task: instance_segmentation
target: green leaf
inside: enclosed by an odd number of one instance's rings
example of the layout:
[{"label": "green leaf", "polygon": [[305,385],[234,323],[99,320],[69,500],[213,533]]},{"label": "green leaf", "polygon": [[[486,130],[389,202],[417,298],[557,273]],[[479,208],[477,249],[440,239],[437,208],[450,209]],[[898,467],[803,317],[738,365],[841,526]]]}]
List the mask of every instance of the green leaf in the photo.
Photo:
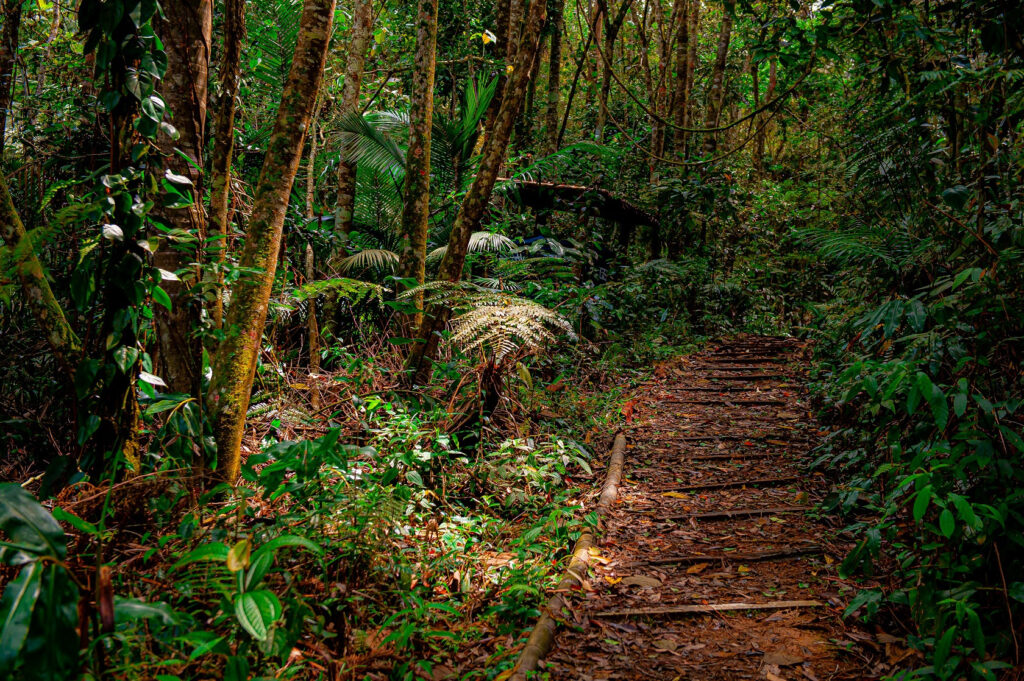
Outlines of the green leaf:
[{"label": "green leaf", "polygon": [[962,417],[966,410],[968,398],[966,393],[959,393],[954,396],[953,403],[953,411],[957,417]]},{"label": "green leaf", "polygon": [[[34,557],[45,556],[61,560],[66,556],[66,549],[64,533],[59,524],[45,508],[37,502],[33,496],[16,483],[0,484],[0,528],[11,540],[32,553]],[[4,552],[0,552],[6,559]]]},{"label": "green leaf", "polygon": [[1024,603],[1024,582],[1014,582],[1009,585],[1008,593],[1009,597],[1019,602]]},{"label": "green leaf", "polygon": [[962,522],[973,530],[980,530],[983,524],[980,519],[976,515],[972,506],[968,500],[962,496],[957,494],[950,494],[949,497],[953,503]]},{"label": "green leaf", "polygon": [[114,605],[115,620],[119,623],[126,622],[132,622],[143,619],[159,620],[163,625],[171,626],[179,623],[182,617],[167,604],[162,602],[149,603],[138,599],[115,596]]},{"label": "green leaf", "polygon": [[235,614],[241,626],[255,638],[259,640],[265,640],[269,634],[270,628],[282,614],[282,607],[276,595],[268,590],[258,590],[239,594],[235,601]]},{"label": "green leaf", "polygon": [[196,548],[177,561],[171,568],[172,571],[189,564],[197,562],[226,562],[229,549],[224,543],[216,542],[217,543],[205,544]]},{"label": "green leaf", "polygon": [[309,539],[296,535],[287,535],[275,538],[265,543],[252,553],[251,562],[254,562],[265,554],[273,555],[279,549],[285,547],[296,547],[303,548],[319,556],[323,555],[323,549]]},{"label": "green leaf", "polygon": [[152,290],[153,301],[163,306],[170,312],[172,308],[172,301],[168,293],[158,286],[155,286]]},{"label": "green leaf", "polygon": [[939,526],[942,533],[946,538],[950,538],[955,530],[955,519],[952,512],[947,508],[942,511],[939,518]]},{"label": "green leaf", "polygon": [[913,516],[915,521],[920,522],[926,512],[933,495],[933,489],[930,484],[918,492],[916,496],[913,508]]},{"label": "green leaf", "polygon": [[84,520],[73,514],[59,507],[55,507],[52,513],[54,518],[59,521],[65,522],[81,532],[95,536],[99,536],[100,530],[94,524]]},{"label": "green leaf", "polygon": [[0,671],[10,669],[18,658],[27,639],[35,605],[38,600],[41,589],[41,577],[45,566],[39,562],[33,562],[22,570],[17,579],[9,583],[5,589],[0,604],[3,619],[0,623]]},{"label": "green leaf", "polygon": [[228,570],[232,572],[238,572],[248,567],[251,559],[251,542],[247,539],[242,539],[233,546],[228,553],[226,560]]},{"label": "green leaf", "polygon": [[419,487],[424,487],[424,481],[421,475],[417,471],[411,470],[406,472],[405,476],[409,482]]}]

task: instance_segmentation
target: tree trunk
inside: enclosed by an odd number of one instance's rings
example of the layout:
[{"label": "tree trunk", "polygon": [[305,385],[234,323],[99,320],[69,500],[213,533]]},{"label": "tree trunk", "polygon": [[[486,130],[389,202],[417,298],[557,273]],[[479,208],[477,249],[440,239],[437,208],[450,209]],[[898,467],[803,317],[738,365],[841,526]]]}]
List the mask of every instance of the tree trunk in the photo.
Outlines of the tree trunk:
[{"label": "tree trunk", "polygon": [[[306,170],[306,198],[305,215],[308,225],[316,219],[315,201],[316,160],[319,146],[318,121],[321,105],[318,100],[311,118],[310,147]],[[320,362],[319,349],[320,343],[319,328],[316,311],[316,296],[311,296],[307,301],[307,321],[309,356],[308,368],[310,374],[318,374],[320,370]],[[313,247],[311,243],[307,241],[305,252],[305,277],[307,285],[316,279]],[[319,408],[319,393],[314,380],[314,408]]]},{"label": "tree trunk", "polygon": [[[417,43],[413,69],[413,89],[410,100],[410,121],[401,227],[401,249],[397,275],[404,279],[414,279],[418,285],[425,282],[425,266],[430,206],[431,134],[432,129],[438,6],[438,0],[419,0],[417,23]],[[422,322],[422,292],[415,299],[417,311],[411,321],[414,327]]]},{"label": "tree trunk", "polygon": [[[366,52],[371,34],[373,20],[371,0],[354,0],[352,12],[352,26],[341,98],[338,111],[342,117],[359,110],[359,99],[365,64]],[[335,232],[344,249],[351,231],[354,209],[356,181],[356,163],[341,159],[337,174],[337,195],[335,213]]]},{"label": "tree trunk", "polygon": [[3,24],[0,28],[0,159],[2,159],[3,149],[5,144],[7,115],[13,100],[14,72],[14,65],[16,60],[23,0],[4,0],[0,12]]},{"label": "tree trunk", "polygon": [[598,143],[602,143],[604,139],[604,131],[608,118],[608,110],[612,76],[612,68],[614,61],[614,51],[617,38],[633,0],[624,0],[613,18],[610,13],[610,7],[606,5],[604,0],[600,0],[602,13],[605,17],[605,27],[602,66],[602,78],[599,99],[599,106],[597,123],[595,127],[595,137]]},{"label": "tree trunk", "polygon": [[[760,125],[756,116],[754,123],[756,127],[755,138],[754,163],[756,176],[761,179],[764,175],[764,155],[766,135],[766,126]],[[777,63],[774,57],[770,60],[769,71],[769,84],[763,101],[770,102],[773,97],[777,82]],[[755,80],[755,108],[759,107],[759,103],[757,99],[757,83]]]},{"label": "tree trunk", "polygon": [[[178,186],[179,191],[191,194],[191,204],[184,208],[173,209],[158,207],[153,213],[168,227],[192,234],[201,245],[206,235],[206,218],[202,203],[204,195],[202,175],[207,106],[207,88],[212,26],[212,0],[180,0],[167,4],[164,10],[165,18],[157,22],[155,28],[163,38],[168,64],[161,88],[161,93],[171,113],[178,136],[175,140],[162,131],[157,138],[165,171],[190,178],[191,187]],[[199,260],[200,250],[194,247],[183,248],[164,242],[154,255],[154,266],[173,273],[193,265],[191,274],[182,273],[180,280],[165,281],[162,286],[171,298],[172,306],[170,311],[158,306],[154,316],[160,373],[173,392],[199,395],[200,387],[202,345],[194,333],[200,322],[200,306],[189,291],[198,273],[194,265]]]},{"label": "tree trunk", "polygon": [[208,408],[213,417],[222,479],[233,485],[239,474],[241,461],[240,450],[255,370],[278,260],[285,216],[290,194],[302,153],[304,139],[323,74],[335,7],[335,0],[304,0],[296,48],[259,179],[255,188],[253,209],[239,263],[244,275],[235,285],[225,324],[226,336],[216,354],[213,364],[213,377],[207,398]]},{"label": "tree trunk", "polygon": [[[689,124],[696,120],[696,102],[693,93],[701,24],[701,0],[693,0],[692,4],[685,7],[687,14],[682,20],[688,23],[688,36],[693,36],[688,41],[688,46],[685,69],[687,86],[686,95],[687,100],[685,118],[688,127],[694,127]],[[690,138],[689,133],[684,133],[682,140],[682,149],[678,150],[680,156],[686,157],[686,148]]]},{"label": "tree trunk", "polygon": [[4,176],[0,172],[0,234],[9,251],[10,268],[19,280],[28,306],[54,355],[69,374],[73,374],[81,352],[81,343],[71,328],[60,305],[56,299],[46,278],[43,266],[36,254],[8,190]]},{"label": "tree trunk", "polygon": [[564,0],[554,0],[553,10],[549,20],[551,28],[551,41],[547,89],[547,103],[545,113],[545,137],[544,154],[554,154],[558,149],[558,114],[560,94],[560,89],[562,34],[564,27]]},{"label": "tree trunk", "polygon": [[[680,19],[677,27],[675,65],[674,69],[675,77],[675,87],[672,104],[673,110],[673,123],[678,127],[674,130],[673,143],[674,149],[677,155],[684,156],[687,136],[686,130],[680,129],[688,127],[688,118],[690,93],[691,89],[690,83],[691,71],[689,67],[690,35],[689,8],[689,0],[676,0],[676,6],[673,11],[679,13]],[[693,42],[695,45],[699,37],[693,33]]]},{"label": "tree trunk", "polygon": [[[224,268],[229,245],[231,169],[234,151],[234,124],[239,94],[241,48],[245,33],[245,0],[224,0],[224,53],[220,68],[220,94],[214,129],[210,184],[211,188],[209,229],[218,240],[214,249],[219,268]],[[223,324],[224,278],[223,271],[218,268],[213,313],[214,326],[219,330]]]},{"label": "tree trunk", "polygon": [[[720,29],[715,61],[713,66],[705,113],[705,128],[717,127],[724,96],[723,83],[731,35],[733,16],[725,7]],[[713,154],[717,146],[718,137],[717,133],[709,132],[704,135],[703,155],[709,155]]]},{"label": "tree trunk", "polygon": [[[449,238],[447,251],[440,265],[438,279],[455,282],[461,278],[471,234],[477,230],[489,200],[508,145],[513,125],[524,98],[533,61],[538,51],[539,36],[546,9],[546,0],[532,0],[521,35],[511,78],[504,92],[491,134],[487,136],[476,175],[462,202]],[[439,332],[446,322],[449,311],[433,304],[426,312],[418,334],[418,342],[412,345],[407,364],[416,382],[423,382],[429,377],[430,369],[429,365],[436,351]]]}]

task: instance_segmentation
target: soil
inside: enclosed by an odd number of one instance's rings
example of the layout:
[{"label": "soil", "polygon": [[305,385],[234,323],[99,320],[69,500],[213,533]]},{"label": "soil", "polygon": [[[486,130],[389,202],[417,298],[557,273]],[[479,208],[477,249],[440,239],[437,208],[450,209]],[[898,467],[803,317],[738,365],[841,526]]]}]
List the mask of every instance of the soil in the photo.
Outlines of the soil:
[{"label": "soil", "polygon": [[[742,336],[724,341],[699,355],[662,365],[630,405],[625,477],[615,506],[603,519],[600,546],[591,557],[592,571],[580,594],[575,594],[544,667],[552,680],[649,679],[729,679],[808,680],[877,678],[893,672],[912,655],[900,640],[881,631],[864,629],[841,615],[857,589],[868,585],[840,579],[836,568],[851,546],[842,540],[839,521],[812,512],[828,489],[821,474],[807,473],[809,453],[822,433],[809,412],[799,363],[807,349],[794,339]],[[735,610],[708,612],[671,612],[678,606],[738,604]]]}]

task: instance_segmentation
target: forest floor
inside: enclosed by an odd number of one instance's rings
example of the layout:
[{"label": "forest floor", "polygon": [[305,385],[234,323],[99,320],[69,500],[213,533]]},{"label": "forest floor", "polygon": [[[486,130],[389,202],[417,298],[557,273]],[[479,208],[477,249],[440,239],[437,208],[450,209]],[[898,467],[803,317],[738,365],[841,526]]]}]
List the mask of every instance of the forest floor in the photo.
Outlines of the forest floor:
[{"label": "forest floor", "polygon": [[794,339],[746,336],[722,342],[700,354],[661,365],[653,378],[638,390],[630,420],[624,477],[616,504],[603,519],[598,551],[592,551],[590,579],[571,600],[573,611],[560,629],[544,667],[552,679],[594,680],[599,679],[855,679],[879,677],[909,663],[912,652],[881,629],[865,630],[841,615],[858,589],[869,585],[839,578],[837,567],[850,548],[836,519],[816,516],[812,510],[829,488],[821,474],[806,474],[809,453],[822,432],[807,409],[800,363],[807,349]]}]

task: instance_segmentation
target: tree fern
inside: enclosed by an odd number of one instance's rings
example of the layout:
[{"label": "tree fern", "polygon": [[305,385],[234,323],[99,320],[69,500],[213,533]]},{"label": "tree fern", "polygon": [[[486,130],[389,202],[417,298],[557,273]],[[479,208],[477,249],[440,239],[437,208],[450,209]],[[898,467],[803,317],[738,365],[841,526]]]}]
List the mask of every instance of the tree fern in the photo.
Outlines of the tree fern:
[{"label": "tree fern", "polygon": [[559,332],[575,340],[575,335],[569,322],[559,314],[535,302],[504,291],[487,288],[476,283],[439,281],[427,283],[403,293],[401,297],[410,297],[422,293],[426,304],[446,307],[456,311],[450,323],[452,341],[467,351],[481,351],[495,365],[518,354],[539,350],[549,343],[557,342]]}]

